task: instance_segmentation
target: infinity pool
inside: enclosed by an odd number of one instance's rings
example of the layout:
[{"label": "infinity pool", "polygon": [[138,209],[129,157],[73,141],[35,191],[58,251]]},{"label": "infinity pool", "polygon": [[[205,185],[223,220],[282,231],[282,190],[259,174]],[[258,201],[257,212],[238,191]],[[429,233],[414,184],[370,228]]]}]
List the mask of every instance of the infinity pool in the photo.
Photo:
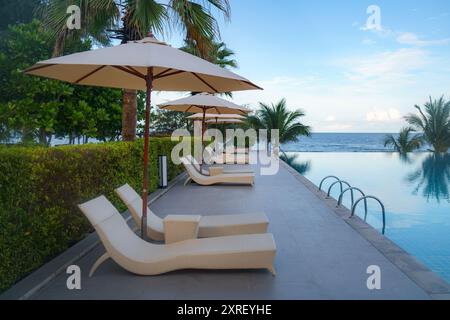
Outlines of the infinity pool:
[{"label": "infinity pool", "polygon": [[[442,155],[435,155],[428,153],[415,153],[405,158],[400,156],[396,153],[310,153],[306,152],[296,153],[290,152],[289,157],[295,157],[294,162],[307,178],[318,186],[324,176],[335,175],[348,182],[353,186],[361,188],[367,195],[372,195],[381,199],[386,208],[386,226],[385,235],[434,271],[450,282],[450,154]],[[366,221],[381,232],[382,227],[381,210],[377,203],[369,201],[368,213]],[[357,210],[358,216],[364,218],[364,206],[361,202]],[[346,193],[344,200],[344,205],[351,207],[350,193]],[[339,188],[337,184],[332,190],[331,195],[336,199],[339,195]],[[333,180],[329,180],[323,185],[326,191]],[[359,194],[355,193],[355,199],[359,198]]]}]

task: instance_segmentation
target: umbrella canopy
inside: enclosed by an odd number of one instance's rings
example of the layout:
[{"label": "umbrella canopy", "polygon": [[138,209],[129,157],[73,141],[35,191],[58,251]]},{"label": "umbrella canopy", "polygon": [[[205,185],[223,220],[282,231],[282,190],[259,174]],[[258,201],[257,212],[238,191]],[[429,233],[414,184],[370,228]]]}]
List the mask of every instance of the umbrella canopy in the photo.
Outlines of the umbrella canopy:
[{"label": "umbrella canopy", "polygon": [[130,42],[126,44],[73,54],[41,61],[25,71],[26,73],[83,85],[142,90],[147,90],[146,77],[148,73],[147,67],[152,67],[152,89],[158,91],[224,92],[257,89],[261,88],[242,77],[223,68],[192,55],[167,45],[157,40],[153,37],[147,37],[142,40]]},{"label": "umbrella canopy", "polygon": [[206,120],[206,124],[238,124],[243,123],[243,120],[237,119],[219,119],[215,120],[213,119],[209,119],[211,120]]},{"label": "umbrella canopy", "polygon": [[261,89],[250,81],[214,64],[182,51],[171,47],[149,35],[150,36],[139,41],[133,41],[126,44],[73,54],[42,61],[27,69],[25,73],[64,81],[76,84],[116,88],[146,90],[145,128],[144,137],[143,181],[142,200],[143,200],[141,230],[143,239],[147,238],[148,169],[149,131],[151,100],[151,90],[172,91],[184,91],[207,92],[215,93],[256,89]]},{"label": "umbrella canopy", "polygon": [[181,112],[200,113],[202,114],[202,120],[206,115],[206,111],[210,114],[231,114],[246,115],[252,111],[252,110],[246,108],[233,103],[227,100],[218,97],[208,93],[200,93],[187,97],[165,103],[158,105],[161,109],[177,111]]},{"label": "umbrella canopy", "polygon": [[[205,115],[205,119],[245,119],[245,116],[236,114],[212,114],[206,113]],[[202,113],[198,113],[187,117],[187,119],[197,120],[201,120],[203,119],[203,115]]]}]

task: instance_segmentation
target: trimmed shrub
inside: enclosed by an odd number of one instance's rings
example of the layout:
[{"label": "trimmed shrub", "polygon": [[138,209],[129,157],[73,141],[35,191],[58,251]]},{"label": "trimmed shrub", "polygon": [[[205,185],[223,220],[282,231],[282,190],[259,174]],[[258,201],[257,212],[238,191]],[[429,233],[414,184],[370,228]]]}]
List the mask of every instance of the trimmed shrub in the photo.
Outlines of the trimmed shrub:
[{"label": "trimmed shrub", "polygon": [[[125,206],[114,193],[115,188],[127,183],[137,190],[142,190],[143,164],[143,140],[129,143],[123,142],[47,148],[39,147],[0,147],[0,292],[7,288],[84,237],[92,229],[88,221],[78,209],[77,205],[103,194],[120,210],[125,210]],[[150,145],[149,190],[154,191],[158,185],[158,155],[166,155],[170,157],[171,151],[176,142],[171,142],[170,138],[151,138]],[[183,170],[169,161],[169,179],[173,179]]]}]

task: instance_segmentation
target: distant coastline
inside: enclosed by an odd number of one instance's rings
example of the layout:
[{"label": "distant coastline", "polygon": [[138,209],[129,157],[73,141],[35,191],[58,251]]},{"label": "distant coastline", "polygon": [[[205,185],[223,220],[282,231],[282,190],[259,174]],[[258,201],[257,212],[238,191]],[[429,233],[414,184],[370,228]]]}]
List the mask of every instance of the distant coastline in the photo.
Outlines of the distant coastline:
[{"label": "distant coastline", "polygon": [[[283,145],[283,150],[287,152],[395,152],[390,148],[384,147],[383,143],[384,137],[389,133],[314,133],[309,137],[301,137],[298,142],[287,143]],[[416,152],[428,152],[428,146],[425,146]]]}]

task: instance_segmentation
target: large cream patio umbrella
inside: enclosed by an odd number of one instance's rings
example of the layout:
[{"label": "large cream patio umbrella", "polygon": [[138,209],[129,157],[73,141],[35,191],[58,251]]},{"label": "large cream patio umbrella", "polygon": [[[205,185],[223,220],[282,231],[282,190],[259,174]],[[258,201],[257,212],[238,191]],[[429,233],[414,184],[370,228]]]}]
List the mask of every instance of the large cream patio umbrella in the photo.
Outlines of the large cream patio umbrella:
[{"label": "large cream patio umbrella", "polygon": [[121,45],[67,55],[39,62],[25,71],[27,74],[45,77],[82,85],[141,90],[146,90],[146,102],[144,144],[144,172],[142,196],[143,200],[142,211],[142,237],[146,239],[147,221],[148,177],[149,126],[152,90],[163,91],[186,91],[218,93],[243,90],[262,89],[250,81],[238,75],[216,65],[172,47],[155,39],[151,34],[150,36],[139,41],[132,41]]}]

